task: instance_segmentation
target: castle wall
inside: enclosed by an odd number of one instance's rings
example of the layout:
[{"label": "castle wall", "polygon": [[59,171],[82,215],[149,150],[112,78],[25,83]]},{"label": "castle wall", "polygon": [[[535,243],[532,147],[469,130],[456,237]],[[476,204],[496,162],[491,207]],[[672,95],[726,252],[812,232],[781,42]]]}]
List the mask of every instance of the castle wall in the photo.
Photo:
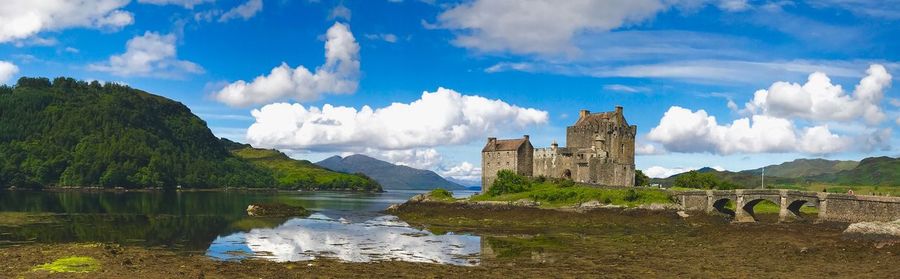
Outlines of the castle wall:
[{"label": "castle wall", "polygon": [[530,142],[526,141],[526,143],[522,145],[518,151],[517,162],[517,173],[521,175],[528,176],[533,176],[534,168],[534,148]]},{"label": "castle wall", "polygon": [[497,177],[497,172],[501,170],[512,170],[518,172],[518,166],[519,152],[513,151],[496,151],[492,152],[482,152],[482,192],[487,192],[490,187]]},{"label": "castle wall", "polygon": [[574,175],[577,170],[571,154],[565,154],[565,150],[555,149],[557,148],[539,148],[534,150],[534,176],[542,176],[554,178],[565,178],[565,170],[569,170],[570,175]]}]

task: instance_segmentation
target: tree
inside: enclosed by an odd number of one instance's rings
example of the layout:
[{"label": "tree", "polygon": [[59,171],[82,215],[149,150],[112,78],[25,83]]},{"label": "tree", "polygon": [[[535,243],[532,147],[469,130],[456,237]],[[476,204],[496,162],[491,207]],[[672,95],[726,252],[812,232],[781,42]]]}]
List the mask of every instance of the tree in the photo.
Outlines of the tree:
[{"label": "tree", "polygon": [[650,179],[647,175],[645,175],[641,170],[637,170],[636,169],[635,174],[634,186],[645,186],[649,185]]},{"label": "tree", "polygon": [[679,174],[672,185],[675,187],[705,189],[717,189],[724,190],[737,188],[735,184],[722,180],[713,173],[703,173],[693,170],[686,173]]},{"label": "tree", "polygon": [[531,181],[527,178],[516,173],[510,170],[500,170],[497,174],[497,178],[490,187],[487,193],[490,196],[496,196],[511,193],[518,193],[528,191],[531,187]]}]

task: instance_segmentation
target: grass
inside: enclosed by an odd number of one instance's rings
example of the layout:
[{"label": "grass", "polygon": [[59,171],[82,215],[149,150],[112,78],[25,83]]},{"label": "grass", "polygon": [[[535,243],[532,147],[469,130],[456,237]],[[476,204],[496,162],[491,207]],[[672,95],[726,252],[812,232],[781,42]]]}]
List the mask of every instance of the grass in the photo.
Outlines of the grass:
[{"label": "grass", "polygon": [[632,207],[644,204],[669,204],[673,202],[669,194],[663,190],[655,189],[630,188],[616,189],[594,187],[577,184],[573,186],[563,187],[555,183],[549,182],[533,183],[530,188],[523,192],[492,196],[484,194],[471,197],[470,199],[476,201],[515,201],[523,199],[527,199],[539,202],[545,207],[556,207],[576,205],[585,202],[595,200],[602,203]]},{"label": "grass", "polygon": [[453,196],[451,192],[445,189],[440,188],[436,188],[429,192],[429,196],[431,200],[440,201],[451,202],[456,200]]},{"label": "grass", "polygon": [[279,188],[300,189],[338,190],[349,189],[368,191],[380,191],[382,187],[373,180],[360,175],[337,172],[321,167],[305,160],[295,160],[276,150],[266,149],[244,148],[231,151],[235,155],[257,165],[268,169],[273,172]]},{"label": "grass", "polygon": [[89,257],[74,256],[74,257],[61,258],[53,262],[36,266],[31,271],[47,271],[51,273],[57,273],[61,272],[68,273],[82,273],[93,272],[99,270],[101,266],[100,262],[93,258]]}]

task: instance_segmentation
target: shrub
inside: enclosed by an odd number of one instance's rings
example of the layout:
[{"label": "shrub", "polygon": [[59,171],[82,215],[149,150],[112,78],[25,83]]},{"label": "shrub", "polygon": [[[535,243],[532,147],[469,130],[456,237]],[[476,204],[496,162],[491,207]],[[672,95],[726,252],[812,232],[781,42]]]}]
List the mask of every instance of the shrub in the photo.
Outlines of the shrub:
[{"label": "shrub", "polygon": [[493,183],[487,193],[490,196],[496,196],[505,194],[518,193],[528,191],[531,187],[531,181],[527,178],[509,170],[500,170],[497,174],[497,178]]},{"label": "shrub", "polygon": [[575,184],[573,181],[569,180],[563,180],[558,183],[558,186],[562,188],[571,187],[575,185]]},{"label": "shrub", "polygon": [[633,189],[628,189],[625,194],[623,199],[628,202],[634,202],[640,199],[640,193]]},{"label": "shrub", "polygon": [[453,196],[451,192],[445,189],[440,188],[436,188],[429,192],[429,195],[432,199],[437,200],[454,200]]}]

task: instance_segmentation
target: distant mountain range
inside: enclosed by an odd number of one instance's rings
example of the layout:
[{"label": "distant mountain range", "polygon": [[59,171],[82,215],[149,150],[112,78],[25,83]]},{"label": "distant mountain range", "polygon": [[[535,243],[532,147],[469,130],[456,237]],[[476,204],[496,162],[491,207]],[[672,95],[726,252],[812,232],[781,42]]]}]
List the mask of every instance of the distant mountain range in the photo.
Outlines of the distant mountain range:
[{"label": "distant mountain range", "polygon": [[[858,162],[820,159],[800,159],[776,165],[765,166],[765,177],[767,185],[810,183],[822,183],[846,185],[900,186],[900,158],[884,157],[870,157]],[[762,168],[736,172],[728,171],[720,171],[707,167],[696,170],[702,173],[713,173],[719,178],[746,188],[752,188],[761,185],[761,178]],[[659,183],[663,185],[671,185],[682,173],[665,178],[653,179],[651,183]]]},{"label": "distant mountain range", "polygon": [[443,188],[449,190],[461,190],[467,188],[462,185],[449,181],[432,171],[416,169],[411,167],[394,164],[363,155],[358,154],[345,157],[336,156],[330,157],[315,164],[332,170],[350,173],[361,173],[366,175],[380,183],[385,190],[426,190],[438,188]]}]

